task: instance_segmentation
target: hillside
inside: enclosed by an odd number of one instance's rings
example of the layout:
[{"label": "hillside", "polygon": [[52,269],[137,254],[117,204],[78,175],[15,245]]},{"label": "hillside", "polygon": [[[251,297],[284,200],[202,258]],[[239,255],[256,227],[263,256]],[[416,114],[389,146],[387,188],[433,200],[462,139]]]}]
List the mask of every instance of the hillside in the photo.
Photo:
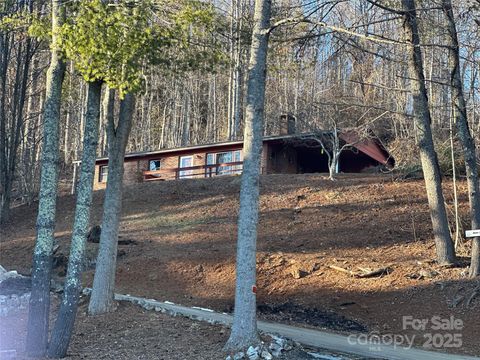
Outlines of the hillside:
[{"label": "hillside", "polygon": [[[271,175],[261,178],[261,209],[258,246],[258,300],[260,317],[268,319],[343,332],[360,331],[414,334],[412,330],[402,330],[402,315],[423,319],[437,315],[447,319],[451,315],[464,321],[462,333],[463,347],[452,351],[479,355],[480,351],[476,334],[480,331],[477,309],[480,298],[472,297],[470,304],[466,304],[478,285],[466,279],[467,267],[448,269],[438,267],[434,261],[434,249],[423,182],[418,180],[396,181],[390,176],[367,175],[341,176],[335,183],[319,175]],[[117,292],[231,312],[233,307],[236,227],[240,177],[148,183],[126,188],[120,240],[131,240],[130,245],[120,245],[117,275]],[[15,208],[11,221],[1,232],[0,265],[29,274],[34,237],[36,209],[34,205]],[[74,196],[67,195],[59,198],[56,234],[61,251],[66,254],[73,217]],[[381,277],[355,278],[329,267],[333,265],[348,270],[390,268],[391,272]],[[100,224],[103,191],[95,192],[92,224]],[[97,244],[89,244],[88,256],[93,261]],[[466,197],[461,197],[461,212],[465,218],[467,210]],[[85,274],[85,286],[91,286],[93,269]],[[451,203],[451,184],[446,184],[447,203]],[[465,194],[466,183],[459,183],[460,193]],[[62,275],[64,268],[58,267],[55,274]],[[416,344],[421,345],[423,340],[418,336]]]}]

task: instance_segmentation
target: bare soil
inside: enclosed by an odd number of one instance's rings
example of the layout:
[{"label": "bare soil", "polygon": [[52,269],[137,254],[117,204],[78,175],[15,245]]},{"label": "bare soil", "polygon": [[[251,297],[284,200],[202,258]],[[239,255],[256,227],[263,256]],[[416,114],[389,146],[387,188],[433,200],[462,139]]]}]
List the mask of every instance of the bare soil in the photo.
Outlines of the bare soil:
[{"label": "bare soil", "polygon": [[[417,335],[417,345],[423,345],[423,332],[403,329],[402,316],[428,320],[435,315],[445,319],[451,316],[463,320],[462,347],[443,350],[480,356],[478,311],[480,297],[472,296],[480,283],[468,279],[468,244],[461,243],[459,253],[463,257],[463,265],[453,268],[442,268],[435,263],[435,251],[423,180],[396,181],[391,175],[345,175],[332,182],[319,174],[306,175],[270,175],[262,177],[257,265],[258,269],[258,301],[260,318],[349,334],[353,332],[373,332]],[[119,245],[116,292],[231,312],[233,307],[235,268],[236,226],[240,177],[146,183],[125,188],[120,236],[128,245]],[[29,274],[35,231],[36,205],[15,207],[10,223],[1,230],[0,263],[5,267]],[[73,218],[74,196],[64,195],[59,199],[56,235],[60,249],[58,253],[66,255]],[[380,277],[356,278],[331,268],[332,265],[355,272],[388,267],[392,270]],[[466,184],[460,181],[458,188],[460,199],[461,230],[468,229],[468,210]],[[92,225],[101,224],[103,190],[95,194]],[[102,332],[107,337],[111,323],[123,318],[123,313],[107,322],[96,324],[94,333]],[[449,211],[453,214],[452,201],[452,184],[446,181],[445,192]],[[98,244],[88,243],[88,262],[93,263]],[[85,275],[84,286],[91,286],[94,272],[91,268]],[[226,341],[213,330],[209,341]],[[65,270],[61,265],[55,269],[57,277],[61,277]],[[76,345],[85,340],[85,335],[75,336]],[[146,317],[163,315],[146,313]]]},{"label": "bare soil", "polygon": [[[74,360],[86,359],[97,360],[101,359],[118,360],[144,359],[149,360],[183,360],[187,359],[204,360],[216,360],[225,359],[226,355],[222,348],[227,340],[230,330],[224,326],[195,321],[180,316],[174,317],[154,311],[147,311],[140,307],[129,303],[119,303],[116,312],[93,317],[86,315],[88,298],[82,296],[73,337],[66,358]],[[24,350],[28,315],[26,310],[18,313],[7,317],[3,317],[0,323],[0,350],[16,350],[16,360],[32,359],[25,355]],[[309,360],[313,359],[307,352],[325,353],[321,350],[305,348],[297,346],[276,359],[283,360]],[[52,311],[51,322],[55,321],[55,313],[61,300],[55,294],[52,298]],[[354,360],[359,358],[328,352],[328,354],[342,356],[342,358]],[[268,335],[261,337],[268,345],[272,340]]]}]

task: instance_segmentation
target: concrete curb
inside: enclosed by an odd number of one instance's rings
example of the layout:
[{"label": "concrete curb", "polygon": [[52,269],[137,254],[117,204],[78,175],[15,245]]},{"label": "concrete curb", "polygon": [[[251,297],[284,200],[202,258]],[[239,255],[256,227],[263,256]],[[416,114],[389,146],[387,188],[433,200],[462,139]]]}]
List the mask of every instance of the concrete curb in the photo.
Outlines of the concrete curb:
[{"label": "concrete curb", "polygon": [[[273,334],[288,338],[301,344],[343,353],[347,353],[371,358],[395,360],[480,360],[480,358],[476,357],[443,353],[439,352],[416,349],[410,349],[402,347],[390,345],[373,344],[362,344],[357,342],[353,342],[349,337],[316,330],[308,329],[270,322],[258,321],[257,324],[259,330],[266,333]],[[163,302],[152,299],[148,299],[129,295],[115,294],[115,299],[119,301],[127,301],[139,305],[148,310],[154,310],[169,314],[174,316],[181,315],[195,320],[204,321],[214,324],[221,324],[229,326],[233,323],[233,316],[225,313],[218,313],[213,310],[195,307],[187,307],[168,302]],[[86,287],[82,293],[89,294],[92,290]]]}]

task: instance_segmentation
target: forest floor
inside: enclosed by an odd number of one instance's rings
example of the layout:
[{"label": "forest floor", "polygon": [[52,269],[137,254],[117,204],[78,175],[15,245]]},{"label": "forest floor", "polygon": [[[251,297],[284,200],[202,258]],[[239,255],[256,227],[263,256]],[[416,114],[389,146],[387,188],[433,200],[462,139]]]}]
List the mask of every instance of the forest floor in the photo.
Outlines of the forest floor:
[{"label": "forest floor", "polygon": [[[396,180],[392,175],[342,175],[334,182],[321,175],[270,175],[262,177],[257,265],[258,269],[257,291],[259,318],[337,332],[344,334],[367,333],[414,335],[417,347],[429,342],[427,334],[440,332],[432,328],[432,315],[442,319],[461,319],[462,328],[443,332],[461,334],[462,346],[451,348],[442,343],[439,350],[480,356],[478,309],[480,305],[480,296],[475,296],[480,282],[468,280],[468,244],[461,245],[459,252],[464,265],[453,268],[442,268],[435,263],[435,251],[423,180]],[[233,309],[235,266],[236,226],[240,177],[219,178],[145,183],[125,188],[120,238],[129,245],[119,245],[116,292],[229,312]],[[77,330],[72,351],[80,351],[80,343],[87,341],[105,341],[98,333],[106,334],[126,318],[145,318],[147,333],[150,320],[160,318],[168,323],[160,342],[172,342],[165,337],[177,337],[185,349],[196,341],[219,350],[227,335],[211,325],[193,325],[190,320],[178,320],[178,328],[163,315],[135,310],[123,304],[118,312],[102,324],[91,325],[93,320],[79,320],[90,324],[89,330]],[[35,231],[36,204],[14,208],[10,223],[0,231],[0,264],[6,268],[29,274]],[[59,199],[56,238],[60,248],[57,254],[68,255],[68,244],[73,218],[74,196],[64,195]],[[461,230],[469,229],[466,183],[459,182]],[[360,273],[365,269],[389,268],[389,272],[379,277],[365,278],[353,277],[337,268]],[[94,196],[93,224],[100,224],[104,191],[97,191]],[[404,316],[430,320],[425,330],[415,330],[403,324]],[[181,331],[190,326],[199,327],[202,332],[216,334],[204,343],[205,335],[194,341],[195,334]],[[445,183],[446,202],[452,215],[452,183]],[[88,243],[87,257],[94,262],[98,244]],[[91,286],[93,273],[91,268],[84,276],[84,286]],[[64,267],[55,268],[55,277],[64,276]]]}]

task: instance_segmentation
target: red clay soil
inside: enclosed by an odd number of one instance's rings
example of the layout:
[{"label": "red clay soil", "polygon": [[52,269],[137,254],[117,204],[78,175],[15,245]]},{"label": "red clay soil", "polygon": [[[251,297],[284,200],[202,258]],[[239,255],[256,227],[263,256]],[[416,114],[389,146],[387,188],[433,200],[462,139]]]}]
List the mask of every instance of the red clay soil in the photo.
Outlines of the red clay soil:
[{"label": "red clay soil", "polygon": [[[478,309],[480,297],[474,296],[479,283],[467,279],[467,266],[448,269],[435,264],[435,252],[423,180],[396,181],[392,176],[366,175],[340,176],[337,181],[331,181],[320,175],[270,175],[262,178],[258,248],[258,298],[260,317],[305,326],[311,326],[347,333],[361,331],[416,335],[416,345],[423,345],[425,331],[403,330],[402,316],[424,319],[454,317],[463,320],[462,348],[442,348],[443,351],[480,355]],[[207,307],[221,311],[231,311],[233,306],[237,210],[240,177],[226,177],[210,179],[152,182],[126,188],[120,234],[122,240],[134,240],[136,244],[120,246],[117,273],[117,292],[170,301],[180,304]],[[1,231],[0,265],[29,274],[35,229],[36,205],[15,207],[10,223]],[[67,252],[73,216],[74,197],[67,195],[59,198],[56,234],[62,252]],[[381,277],[357,278],[331,268],[331,265],[351,271],[374,270],[388,267],[390,271]],[[466,184],[460,181],[459,188],[463,229],[468,229],[467,213]],[[103,191],[95,192],[92,225],[100,224]],[[445,186],[446,202],[451,205],[452,185],[448,182]],[[85,273],[84,286],[92,286],[93,269]],[[89,244],[89,258],[95,259],[96,244]],[[468,255],[468,245],[460,245],[460,255]]]}]

